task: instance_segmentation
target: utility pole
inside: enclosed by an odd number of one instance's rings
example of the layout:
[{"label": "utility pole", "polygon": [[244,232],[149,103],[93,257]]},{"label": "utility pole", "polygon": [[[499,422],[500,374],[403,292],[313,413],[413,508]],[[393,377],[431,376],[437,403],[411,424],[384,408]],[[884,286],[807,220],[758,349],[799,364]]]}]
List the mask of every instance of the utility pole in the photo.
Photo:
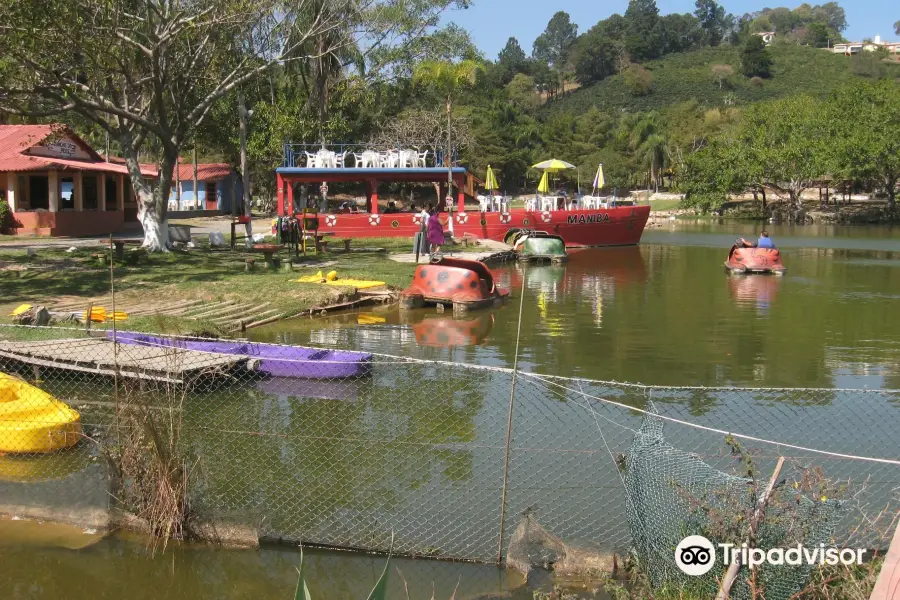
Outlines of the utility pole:
[{"label": "utility pole", "polygon": [[240,140],[240,163],[241,161],[243,215],[248,218],[245,225],[247,238],[247,243],[248,247],[252,245],[252,229],[249,217],[251,216],[250,178],[249,173],[247,155],[247,119],[253,113],[246,110],[245,100],[243,92],[238,92],[238,99],[239,126]]}]

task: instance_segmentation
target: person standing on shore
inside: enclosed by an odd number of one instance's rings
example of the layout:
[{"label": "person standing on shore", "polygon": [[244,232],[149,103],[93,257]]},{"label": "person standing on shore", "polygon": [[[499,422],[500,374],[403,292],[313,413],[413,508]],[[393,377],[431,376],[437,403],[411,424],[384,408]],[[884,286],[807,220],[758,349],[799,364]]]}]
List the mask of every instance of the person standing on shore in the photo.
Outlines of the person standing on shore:
[{"label": "person standing on shore", "polygon": [[432,256],[440,253],[441,248],[445,242],[444,231],[444,227],[447,223],[447,219],[440,216],[440,213],[429,205],[430,212],[427,224],[427,237],[430,247]]}]

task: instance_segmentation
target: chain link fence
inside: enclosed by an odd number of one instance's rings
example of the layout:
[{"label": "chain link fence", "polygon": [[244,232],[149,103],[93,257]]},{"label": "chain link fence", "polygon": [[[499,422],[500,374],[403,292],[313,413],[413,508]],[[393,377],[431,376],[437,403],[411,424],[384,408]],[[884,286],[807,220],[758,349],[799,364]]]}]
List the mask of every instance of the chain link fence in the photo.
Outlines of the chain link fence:
[{"label": "chain link fence", "polygon": [[[884,549],[897,511],[900,468],[896,463],[900,428],[900,390],[665,388],[549,376],[481,366],[427,361],[344,350],[315,349],[227,340],[176,339],[144,334],[57,328],[0,327],[0,371],[11,376],[0,381],[0,511],[102,527],[114,505],[149,517],[159,512],[160,496],[179,497],[171,478],[183,482],[188,505],[166,504],[170,510],[187,509],[196,521],[247,528],[263,539],[376,551],[394,550],[397,554],[493,562],[504,559],[511,535],[525,513],[534,516],[546,530],[568,542],[604,553],[625,552],[631,547],[622,470],[645,411],[653,406],[663,423],[667,443],[723,471],[735,471],[735,460],[724,443],[725,433],[737,434],[765,478],[779,456],[787,456],[791,478],[820,467],[847,510],[835,532],[839,544]],[[142,451],[159,460],[141,460]]]}]

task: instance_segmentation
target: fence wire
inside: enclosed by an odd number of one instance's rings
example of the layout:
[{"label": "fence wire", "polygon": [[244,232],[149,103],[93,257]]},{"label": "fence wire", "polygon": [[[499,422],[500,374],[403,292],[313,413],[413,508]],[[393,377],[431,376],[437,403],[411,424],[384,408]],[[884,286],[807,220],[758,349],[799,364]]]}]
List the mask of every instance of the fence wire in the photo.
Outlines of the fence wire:
[{"label": "fence wire", "polygon": [[193,519],[247,529],[264,539],[387,552],[393,532],[395,554],[493,562],[504,557],[508,540],[525,513],[534,515],[549,532],[570,543],[604,552],[626,552],[632,546],[621,469],[650,402],[663,420],[667,443],[725,472],[736,467],[721,431],[740,434],[764,475],[780,456],[787,456],[796,476],[820,467],[848,509],[835,533],[838,544],[885,549],[898,507],[900,465],[866,458],[897,459],[900,424],[900,390],[667,388],[519,373],[512,412],[508,472],[505,468],[512,370],[349,351],[220,340],[178,339],[122,332],[96,331],[56,328],[0,327],[0,411],[0,512],[38,516],[91,526],[103,526],[113,505],[145,516],[153,512],[153,461],[139,454],[172,459],[184,473]]}]

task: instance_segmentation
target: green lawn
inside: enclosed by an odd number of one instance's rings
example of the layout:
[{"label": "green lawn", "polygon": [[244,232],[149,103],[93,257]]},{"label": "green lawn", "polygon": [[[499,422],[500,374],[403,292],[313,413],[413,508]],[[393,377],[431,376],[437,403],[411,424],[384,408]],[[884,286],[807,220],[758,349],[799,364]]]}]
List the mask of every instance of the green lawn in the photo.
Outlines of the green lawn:
[{"label": "green lawn", "polygon": [[[403,289],[409,284],[416,265],[400,263],[390,260],[387,252],[329,252],[296,259],[293,271],[268,271],[260,254],[244,250],[210,249],[203,246],[185,251],[146,255],[135,266],[116,262],[113,273],[119,306],[137,306],[149,302],[157,303],[191,299],[218,300],[243,300],[257,304],[268,303],[286,313],[294,314],[312,307],[336,302],[354,288],[294,282],[300,276],[335,270],[340,278],[384,281],[390,288]],[[0,246],[0,310],[4,321],[11,309],[22,303],[39,304],[60,296],[79,296],[87,299],[108,295],[110,283],[109,266],[103,264],[94,256],[103,251],[98,248],[81,248],[69,254],[63,249],[39,249],[35,256],[28,256],[24,250],[5,250]],[[383,248],[394,251],[411,252],[412,240],[391,238],[354,241],[354,248]],[[246,258],[256,258],[256,270],[245,272]],[[158,322],[147,322],[148,329],[158,329]],[[286,263],[289,253],[284,249],[280,256]],[[129,327],[142,324],[135,319],[129,322]]]}]

